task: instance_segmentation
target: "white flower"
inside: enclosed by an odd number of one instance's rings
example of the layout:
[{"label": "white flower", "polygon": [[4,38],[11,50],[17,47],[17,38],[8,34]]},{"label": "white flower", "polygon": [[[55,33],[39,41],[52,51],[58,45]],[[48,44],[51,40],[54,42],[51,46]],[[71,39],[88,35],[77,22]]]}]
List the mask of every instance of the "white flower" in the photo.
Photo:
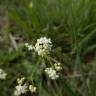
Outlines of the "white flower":
[{"label": "white flower", "polygon": [[16,96],[20,96],[21,94],[25,94],[28,90],[27,89],[28,87],[26,83],[24,84],[23,85],[25,78],[26,77],[21,77],[23,78],[18,78],[17,81],[18,84],[15,88],[14,95]]},{"label": "white flower", "polygon": [[26,43],[25,42],[25,47],[27,47],[29,51],[33,50],[34,48],[35,47],[30,44]]},{"label": "white flower", "polygon": [[52,44],[51,39],[44,37],[39,38],[41,39],[37,39],[37,41],[35,45],[36,46],[31,45],[27,43],[25,43],[25,46],[29,49],[27,50],[31,50],[29,51],[33,50],[38,53],[38,55],[44,56],[48,54],[49,54],[50,50],[51,52]]},{"label": "white flower", "polygon": [[25,77],[21,78],[18,78],[17,81],[18,84],[23,84],[23,83],[25,79]]},{"label": "white flower", "polygon": [[40,39],[37,39],[37,43],[35,45],[35,50],[38,54],[39,55],[44,56],[44,55],[49,53],[51,51],[52,45],[51,39],[49,39],[45,37],[41,37]]},{"label": "white flower", "polygon": [[31,45],[29,45],[28,48],[29,51],[34,49],[35,48]]},{"label": "white flower", "polygon": [[61,63],[55,63],[54,66],[55,70],[58,71],[62,70],[62,68]]},{"label": "white flower", "polygon": [[56,72],[57,71],[52,68],[50,67],[45,69],[46,75],[47,73],[49,77],[54,80],[60,77],[59,76]]},{"label": "white flower", "polygon": [[29,85],[29,89],[32,93],[36,92],[36,87],[32,85]]},{"label": "white flower", "polygon": [[1,80],[6,79],[7,73],[5,73],[3,69],[0,69],[0,79],[3,79]]},{"label": "white flower", "polygon": [[27,43],[25,43],[25,46],[28,47],[30,45]]},{"label": "white flower", "polygon": [[14,95],[16,96],[20,96],[21,94],[25,94],[27,92],[27,88],[28,86],[26,84],[22,85],[20,84],[16,86],[16,90],[14,91]]}]

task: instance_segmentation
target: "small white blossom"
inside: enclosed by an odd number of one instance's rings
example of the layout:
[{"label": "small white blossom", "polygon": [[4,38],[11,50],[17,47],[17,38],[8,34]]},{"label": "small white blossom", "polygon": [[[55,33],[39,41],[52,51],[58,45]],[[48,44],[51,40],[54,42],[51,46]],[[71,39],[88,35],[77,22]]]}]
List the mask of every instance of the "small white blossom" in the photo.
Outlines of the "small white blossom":
[{"label": "small white blossom", "polygon": [[30,44],[26,43],[25,42],[25,47],[27,47],[29,51],[33,50],[34,48],[35,47]]},{"label": "small white blossom", "polygon": [[24,85],[18,84],[20,85],[17,85],[15,90],[14,93],[15,96],[20,96],[21,94],[25,94],[27,91],[27,87],[28,87],[25,83]]},{"label": "small white blossom", "polygon": [[37,43],[35,45],[35,50],[38,54],[39,55],[43,56],[47,54],[51,51],[52,45],[51,39],[49,39],[45,37],[41,37],[40,39],[37,39]]},{"label": "small white blossom", "polygon": [[58,71],[62,70],[62,68],[61,63],[55,63],[54,66],[55,70]]},{"label": "small white blossom", "polygon": [[59,76],[56,72],[56,70],[54,70],[54,69],[50,67],[51,68],[47,68],[45,69],[46,75],[47,73],[49,77],[54,80],[58,78],[59,78]]},{"label": "small white blossom", "polygon": [[21,78],[18,78],[17,81],[18,84],[23,84],[23,83],[25,79],[25,77]]},{"label": "small white blossom", "polygon": [[1,80],[6,79],[7,73],[5,73],[3,69],[0,69],[0,79],[3,79]]},{"label": "small white blossom", "polygon": [[29,45],[28,48],[29,51],[34,49],[35,48],[31,45]]},{"label": "small white blossom", "polygon": [[31,45],[27,43],[25,43],[25,46],[29,49],[27,50],[31,50],[29,51],[33,50],[39,54],[37,55],[44,56],[48,54],[49,54],[50,50],[51,52],[52,44],[51,39],[44,37],[39,38],[41,39],[37,39],[37,41],[35,45],[36,46]]},{"label": "small white blossom", "polygon": [[25,46],[28,47],[30,45],[27,43],[25,43]]},{"label": "small white blossom", "polygon": [[23,78],[18,78],[17,81],[18,84],[15,88],[14,95],[16,96],[20,96],[21,94],[25,94],[28,90],[27,89],[28,87],[26,83],[24,84],[23,85],[25,78],[26,77],[21,77]]},{"label": "small white blossom", "polygon": [[32,93],[36,92],[36,87],[32,85],[29,85],[29,89]]}]

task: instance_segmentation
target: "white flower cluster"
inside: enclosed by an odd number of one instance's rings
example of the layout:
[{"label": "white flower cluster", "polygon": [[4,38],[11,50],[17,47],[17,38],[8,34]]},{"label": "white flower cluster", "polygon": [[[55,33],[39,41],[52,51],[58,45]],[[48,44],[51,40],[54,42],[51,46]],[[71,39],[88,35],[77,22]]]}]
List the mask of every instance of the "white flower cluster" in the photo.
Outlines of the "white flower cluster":
[{"label": "white flower cluster", "polygon": [[34,46],[31,45],[27,43],[25,43],[25,45],[28,49],[30,51],[34,49]]},{"label": "white flower cluster", "polygon": [[56,73],[62,69],[62,68],[60,63],[55,63],[52,67],[46,68],[45,71],[46,73],[49,77],[50,78],[54,80],[60,77],[59,76],[59,75]]},{"label": "white flower cluster", "polygon": [[27,43],[25,43],[25,45],[28,49],[29,50],[33,50],[34,48],[34,51],[38,53],[38,55],[42,56],[46,56],[44,55],[49,54],[50,50],[51,52],[52,44],[51,39],[44,37],[39,38],[41,39],[37,39],[37,41],[35,45],[35,46],[30,45]]},{"label": "white flower cluster", "polygon": [[14,95],[16,96],[20,96],[21,94],[25,94],[27,91],[27,85],[26,84],[22,85],[20,84],[16,86],[16,90],[14,91]]},{"label": "white flower cluster", "polygon": [[7,73],[2,69],[0,69],[0,79],[2,79],[2,80],[6,79]]},{"label": "white flower cluster", "polygon": [[50,67],[48,68],[46,68],[45,71],[46,73],[49,77],[50,78],[54,80],[58,78],[59,78],[59,76],[56,72],[56,70]]},{"label": "white flower cluster", "polygon": [[55,70],[58,71],[62,70],[62,68],[61,63],[55,63],[54,66]]},{"label": "white flower cluster", "polygon": [[18,84],[15,88],[14,95],[17,96],[21,96],[22,94],[26,94],[27,91],[29,91],[33,93],[36,92],[36,87],[32,85],[27,85],[29,84],[24,83],[25,78],[24,77],[22,78],[18,78],[17,81]]},{"label": "white flower cluster", "polygon": [[37,88],[35,86],[31,85],[29,85],[29,90],[33,93],[35,93]]},{"label": "white flower cluster", "polygon": [[24,79],[25,80],[24,76],[23,78],[18,78],[17,81],[18,84],[15,88],[14,95],[16,96],[20,96],[21,94],[25,94],[27,91],[27,84],[23,84]]},{"label": "white flower cluster", "polygon": [[39,55],[43,56],[47,54],[51,51],[52,45],[51,39],[45,38],[47,37],[43,37],[39,39],[37,39],[37,42],[35,46],[35,50],[38,54]]}]

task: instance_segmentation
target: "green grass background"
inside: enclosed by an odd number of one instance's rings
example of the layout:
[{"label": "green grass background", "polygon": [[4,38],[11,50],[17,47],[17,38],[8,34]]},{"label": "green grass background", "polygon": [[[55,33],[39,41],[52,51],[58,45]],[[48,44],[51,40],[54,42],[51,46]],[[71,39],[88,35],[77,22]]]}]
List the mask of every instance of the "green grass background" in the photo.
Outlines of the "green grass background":
[{"label": "green grass background", "polygon": [[[5,0],[1,0],[0,3],[0,16],[2,17],[0,20],[1,27],[0,30],[0,68],[2,68],[9,74],[8,78],[4,81],[0,80],[0,95],[3,96],[13,96],[13,92],[15,83],[14,83],[19,74],[24,73],[22,74],[28,75],[32,69],[31,70],[30,64],[34,62],[32,62],[32,58],[29,53],[24,50],[23,45],[25,42],[29,42],[33,44],[35,43],[37,38],[45,36],[51,38],[53,43],[53,56],[62,63],[65,68],[65,69],[60,79],[55,82],[51,83],[53,84],[47,88],[45,88],[45,85],[40,86],[40,96],[96,96],[96,0]],[[30,2],[33,2],[33,6],[31,9],[30,6]],[[3,21],[1,20],[4,19]],[[38,84],[39,86],[39,81]]]}]

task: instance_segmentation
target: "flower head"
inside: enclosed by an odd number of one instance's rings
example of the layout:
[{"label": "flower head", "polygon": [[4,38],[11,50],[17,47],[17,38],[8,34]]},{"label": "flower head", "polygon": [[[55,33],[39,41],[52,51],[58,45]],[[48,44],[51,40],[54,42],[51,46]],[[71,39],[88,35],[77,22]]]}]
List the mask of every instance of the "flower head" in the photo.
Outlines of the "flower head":
[{"label": "flower head", "polygon": [[48,68],[46,68],[45,71],[46,73],[49,77],[50,78],[54,80],[58,78],[60,76],[55,72],[57,71],[50,67]]},{"label": "flower head", "polygon": [[22,85],[21,84],[17,85],[15,90],[14,93],[15,96],[20,96],[21,94],[25,94],[27,91],[27,85],[26,84]]},{"label": "flower head", "polygon": [[54,66],[55,70],[58,71],[62,70],[62,68],[61,63],[55,63]]},{"label": "flower head", "polygon": [[25,47],[27,47],[29,51],[33,50],[34,48],[35,47],[30,44],[26,43],[25,42]]},{"label": "flower head", "polygon": [[25,77],[21,78],[18,78],[17,81],[18,84],[23,84],[23,83],[25,79]]},{"label": "flower head", "polygon": [[29,89],[32,93],[36,92],[36,87],[32,85],[29,85]]},{"label": "flower head", "polygon": [[6,72],[2,69],[0,69],[0,79],[3,79],[1,80],[6,79],[7,73],[4,73]]},{"label": "flower head", "polygon": [[47,54],[51,51],[52,45],[51,39],[49,39],[45,37],[41,37],[40,39],[37,39],[37,43],[35,45],[35,50],[38,54],[39,55],[43,56]]},{"label": "flower head", "polygon": [[24,84],[23,85],[25,78],[24,77],[22,78],[18,78],[17,81],[18,84],[15,88],[14,95],[16,96],[20,96],[21,94],[25,94],[28,90],[27,89],[28,87],[26,83]]}]

